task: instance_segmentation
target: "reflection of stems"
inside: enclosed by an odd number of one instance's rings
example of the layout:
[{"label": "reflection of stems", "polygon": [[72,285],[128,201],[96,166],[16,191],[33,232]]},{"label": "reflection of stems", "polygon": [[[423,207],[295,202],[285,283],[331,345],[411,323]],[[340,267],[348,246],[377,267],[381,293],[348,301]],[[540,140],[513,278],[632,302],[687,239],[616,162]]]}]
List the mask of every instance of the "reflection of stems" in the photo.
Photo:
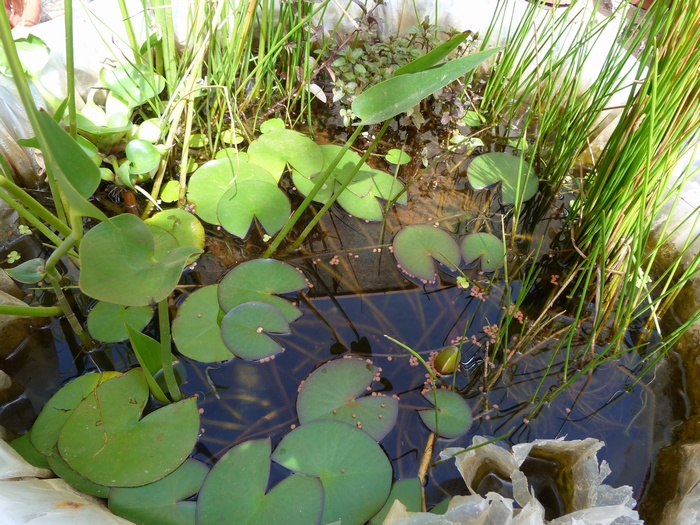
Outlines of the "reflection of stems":
[{"label": "reflection of stems", "polygon": [[182,398],[174,373],[173,366],[173,359],[170,342],[170,323],[167,297],[158,303],[159,331],[160,335],[161,355],[161,360],[163,375],[170,399],[176,402]]},{"label": "reflection of stems", "polygon": [[92,348],[93,342],[85,331],[75,315],[60,285],[60,275],[54,270],[46,273],[46,276],[53,288],[60,306],[66,318],[75,334],[80,340],[84,347],[88,349]]},{"label": "reflection of stems", "polygon": [[0,307],[0,315],[24,316],[29,317],[48,317],[59,316],[63,314],[63,310],[60,306],[44,307],[34,307],[27,305],[14,305],[10,304],[6,305],[2,304]]}]

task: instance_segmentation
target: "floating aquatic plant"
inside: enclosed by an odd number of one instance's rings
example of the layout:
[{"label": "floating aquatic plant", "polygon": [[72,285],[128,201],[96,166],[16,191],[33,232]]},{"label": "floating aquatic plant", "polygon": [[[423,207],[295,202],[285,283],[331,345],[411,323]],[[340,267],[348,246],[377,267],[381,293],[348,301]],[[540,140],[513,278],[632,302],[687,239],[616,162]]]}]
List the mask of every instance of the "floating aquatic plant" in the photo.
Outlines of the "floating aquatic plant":
[{"label": "floating aquatic plant", "polygon": [[464,260],[468,264],[479,259],[482,272],[493,272],[503,265],[505,257],[505,251],[502,240],[491,234],[482,232],[468,235],[462,239],[461,246],[461,250]]},{"label": "floating aquatic plant", "polygon": [[445,438],[456,438],[466,433],[471,425],[472,419],[471,413],[467,404],[463,397],[451,390],[443,389],[436,389],[425,393],[424,397],[434,408],[430,410],[422,410],[418,412],[424,424],[433,432],[439,436]]},{"label": "floating aquatic plant", "polygon": [[461,257],[458,245],[451,235],[443,230],[427,225],[414,225],[402,229],[395,237],[393,243],[393,253],[404,272],[426,282],[434,279],[436,274],[434,259],[450,269],[456,269],[461,261]]},{"label": "floating aquatic plant", "polygon": [[520,202],[528,200],[534,196],[538,189],[538,179],[532,171],[524,158],[505,153],[491,152],[476,157],[472,160],[467,169],[467,174],[469,181],[473,188],[478,190],[487,188],[500,183],[502,200],[503,204],[515,204],[520,198]]}]

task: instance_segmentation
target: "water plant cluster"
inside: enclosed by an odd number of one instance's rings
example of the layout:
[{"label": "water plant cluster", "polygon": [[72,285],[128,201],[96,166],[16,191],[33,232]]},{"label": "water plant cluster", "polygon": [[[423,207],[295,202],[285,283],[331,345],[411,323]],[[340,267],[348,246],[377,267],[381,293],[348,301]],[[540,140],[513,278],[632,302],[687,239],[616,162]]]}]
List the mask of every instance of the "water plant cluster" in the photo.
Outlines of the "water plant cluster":
[{"label": "water plant cluster", "polygon": [[[581,91],[577,76],[605,22],[582,24],[571,48],[558,53],[552,43],[568,31],[566,16],[543,16],[537,43],[529,37],[529,26],[543,11],[535,2],[502,48],[487,45],[508,14],[503,6],[481,42],[468,32],[438,36],[438,28],[427,23],[394,42],[324,40],[310,22],[329,2],[265,2],[196,4],[193,32],[178,57],[166,8],[153,10],[161,37],[141,43],[129,32],[136,61],[105,71],[80,112],[72,95],[65,101],[48,99],[53,112],[36,110],[27,77],[42,89],[38,75],[49,51],[33,37],[14,44],[6,17],[0,16],[4,53],[35,136],[23,144],[42,151],[55,210],[45,208],[14,180],[6,162],[1,166],[0,195],[50,248],[47,257],[28,260],[7,257],[7,275],[28,286],[48,281],[56,297],[53,306],[0,306],[2,314],[65,317],[86,352],[98,342],[128,341],[140,367],[82,375],[57,391],[30,431],[12,444],[35,464],[46,466],[84,492],[108,499],[111,510],[140,523],[290,522],[379,524],[399,491],[403,502],[419,510],[421,479],[393,481],[391,462],[378,444],[396,425],[399,401],[372,388],[382,372],[370,361],[354,358],[333,360],[313,370],[299,389],[295,407],[299,425],[274,444],[268,437],[237,443],[211,468],[189,457],[201,433],[197,396],[183,398],[181,386],[186,377],[177,355],[209,364],[239,358],[264,364],[284,350],[284,339],[302,313],[294,302],[308,285],[308,276],[280,258],[297,251],[332,206],[359,221],[384,222],[393,207],[405,205],[417,177],[407,178],[371,166],[368,162],[394,120],[452,84],[444,124],[459,138],[436,162],[471,141],[466,172],[470,190],[490,196],[471,232],[428,223],[405,226],[392,239],[393,256],[405,275],[423,287],[447,277],[477,297],[495,283],[503,286],[502,312],[486,324],[482,389],[492,386],[515,358],[546,342],[565,355],[562,379],[546,393],[534,391],[530,416],[588,371],[633,351],[643,354],[649,370],[699,316],[699,312],[667,332],[659,323],[674,298],[697,273],[699,257],[682,266],[683,254],[661,275],[653,274],[655,256],[673,232],[665,230],[651,251],[649,218],[677,197],[681,182],[668,193],[670,167],[697,144],[700,112],[697,74],[700,58],[690,36],[700,13],[659,1],[634,35],[618,30],[623,46],[613,47],[597,80]],[[461,338],[428,361],[397,338],[391,341],[423,363],[428,373],[421,420],[434,435],[451,440],[466,433],[473,420],[463,392],[467,344],[477,347],[465,324]],[[172,299],[187,268],[196,265],[213,230],[257,242],[265,253],[232,267],[219,282],[191,291],[171,316]],[[342,123],[355,129],[343,144],[322,144],[289,125],[325,98],[345,105]],[[612,95],[628,88],[620,123],[586,172],[579,160],[597,131],[597,120]],[[108,184],[146,204],[143,213],[109,214],[92,197]],[[571,195],[560,232],[550,246],[531,233],[561,195]],[[629,85],[623,84],[632,50],[646,42]],[[74,305],[73,293],[93,301],[86,323]],[[335,79],[328,98],[318,83],[322,70]],[[411,161],[396,147],[385,156],[397,166]],[[268,489],[273,462],[287,476]],[[628,342],[631,325],[647,324],[639,340]],[[367,130],[369,146],[359,154],[351,149]],[[497,138],[487,148],[479,138],[487,129]],[[569,312],[572,320],[561,328],[557,309]],[[589,340],[577,342],[584,324]],[[535,69],[522,56],[537,56]],[[652,330],[661,343],[650,347]],[[65,285],[74,277],[77,291]]]}]

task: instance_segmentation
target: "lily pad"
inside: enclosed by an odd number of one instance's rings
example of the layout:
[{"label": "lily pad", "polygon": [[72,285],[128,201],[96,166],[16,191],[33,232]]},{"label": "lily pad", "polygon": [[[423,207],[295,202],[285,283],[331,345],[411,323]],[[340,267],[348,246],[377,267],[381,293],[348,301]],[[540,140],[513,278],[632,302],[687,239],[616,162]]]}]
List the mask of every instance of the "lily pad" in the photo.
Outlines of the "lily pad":
[{"label": "lily pad", "polygon": [[301,475],[291,475],[266,493],[270,471],[270,453],[271,447],[269,439],[247,441],[232,448],[217,462],[205,480],[198,498],[197,525],[229,523],[239,525],[280,523],[306,525],[319,523],[323,507],[323,487],[317,478]]},{"label": "lily pad", "polygon": [[393,242],[394,255],[404,272],[425,282],[433,280],[436,274],[433,258],[451,269],[456,269],[461,261],[461,255],[456,241],[446,232],[431,226],[423,225],[407,226],[397,234]]},{"label": "lily pad", "polygon": [[266,302],[250,301],[235,307],[225,314],[221,322],[221,332],[224,343],[231,353],[243,359],[254,360],[264,359],[283,351],[282,346],[268,334],[287,334],[291,332],[288,321],[278,308]]},{"label": "lily pad", "polygon": [[237,306],[250,301],[261,301],[266,302],[278,308],[290,324],[301,315],[301,311],[287,300],[275,294],[279,294],[295,292],[304,289],[307,285],[304,276],[295,268],[283,262],[272,259],[254,259],[243,263],[235,267],[224,277],[219,286],[218,293],[219,303],[222,309],[226,312]]},{"label": "lily pad", "polygon": [[168,296],[174,289],[189,258],[202,250],[195,247],[180,247],[163,252],[156,251],[155,241],[149,227],[136,216],[129,214],[122,214],[107,220],[88,231],[81,242],[80,251],[81,270],[80,275],[80,286],[83,293],[95,299],[127,306],[141,306],[154,304]]},{"label": "lily pad", "polygon": [[308,137],[298,132],[287,129],[272,129],[251,142],[247,151],[250,162],[264,168],[273,175],[276,183],[278,183],[285,169],[288,164],[308,178],[312,178],[322,170],[324,165],[324,158],[320,146]]},{"label": "lily pad", "polygon": [[205,234],[204,229],[200,221],[191,213],[179,208],[160,211],[144,221],[149,225],[154,225],[163,229],[174,236],[179,246],[190,246],[203,250],[205,242]]},{"label": "lily pad", "polygon": [[318,477],[323,485],[324,501],[322,523],[340,522],[344,525],[362,525],[380,510],[391,489],[392,469],[387,457],[375,440],[364,432],[344,423],[335,421],[315,421],[301,425],[285,436],[272,454],[272,460],[298,473]]},{"label": "lily pad", "polygon": [[482,232],[468,235],[461,241],[461,251],[465,261],[467,264],[480,258],[481,264],[481,270],[484,272],[492,272],[500,268],[504,261],[505,255],[505,251],[502,240],[491,234]]},{"label": "lily pad", "polygon": [[111,486],[139,486],[161,479],[184,462],[195,445],[199,430],[199,415],[194,397],[161,408],[140,419],[148,398],[149,389],[141,369],[134,369],[125,374],[109,379],[100,385],[75,409],[61,429],[58,441],[59,452],[68,465],[94,483]]},{"label": "lily pad", "polygon": [[437,408],[429,410],[422,410],[418,412],[424,424],[433,432],[441,437],[450,439],[459,437],[467,432],[472,422],[472,416],[466,401],[457,393],[451,390],[443,389],[439,389],[424,393],[425,399]]},{"label": "lily pad", "polygon": [[353,358],[345,358],[328,362],[312,372],[304,382],[297,397],[297,413],[301,425],[316,420],[332,420],[341,421],[358,427],[378,441],[384,438],[395,425],[398,413],[398,400],[392,397],[382,396],[367,396],[367,388],[373,381],[379,369],[365,360]]},{"label": "lily pad", "polygon": [[172,336],[179,352],[189,358],[203,362],[215,362],[228,360],[234,357],[226,346],[221,334],[220,320],[226,313],[220,308],[218,300],[218,285],[210,285],[202,288],[191,294],[181,305],[177,315],[172,324]]},{"label": "lily pad", "polygon": [[109,493],[109,509],[114,513],[139,525],[149,525],[155,523],[161,523],[171,525],[189,525],[195,523],[196,507],[197,503],[193,501],[183,501],[197,493],[210,470],[204,463],[190,458],[169,475],[158,481],[139,487],[113,487]]},{"label": "lily pad", "polygon": [[239,157],[219,158],[207,162],[198,168],[192,175],[188,183],[187,199],[195,208],[195,212],[202,220],[215,225],[220,224],[217,213],[219,202],[224,194],[237,182],[249,180],[260,180],[276,184],[276,180],[264,168],[247,161],[242,153]]},{"label": "lily pad", "polygon": [[54,473],[78,491],[93,496],[101,498],[106,498],[109,493],[110,487],[94,483],[83,476],[68,466],[66,462],[62,459],[55,446],[52,454],[47,457],[50,468]]},{"label": "lily pad", "polygon": [[504,204],[514,204],[520,195],[522,201],[526,201],[533,197],[538,191],[538,180],[526,161],[520,157],[500,152],[492,152],[475,157],[467,168],[467,175],[473,188],[479,190],[501,183],[502,200]]},{"label": "lily pad", "polygon": [[390,164],[399,165],[407,164],[411,159],[410,155],[405,152],[401,150],[396,148],[391,148],[387,153],[385,158]]},{"label": "lily pad", "polygon": [[406,510],[410,512],[421,512],[421,481],[417,478],[408,478],[406,479],[398,480],[393,483],[391,491],[386,502],[380,511],[369,521],[369,525],[382,525],[391,508],[397,499],[406,506]]},{"label": "lily pad", "polygon": [[227,231],[236,236],[242,238],[246,236],[251,227],[252,221],[256,218],[268,235],[272,235],[282,228],[291,214],[291,206],[285,194],[276,184],[255,180],[237,181],[219,200],[217,211],[219,222]]},{"label": "lily pad", "polygon": [[87,325],[91,336],[98,341],[107,342],[118,342],[128,339],[128,334],[125,325],[128,324],[140,332],[149,322],[153,315],[153,310],[151,306],[129,307],[101,301],[99,301],[92,309],[88,315],[88,320]]}]

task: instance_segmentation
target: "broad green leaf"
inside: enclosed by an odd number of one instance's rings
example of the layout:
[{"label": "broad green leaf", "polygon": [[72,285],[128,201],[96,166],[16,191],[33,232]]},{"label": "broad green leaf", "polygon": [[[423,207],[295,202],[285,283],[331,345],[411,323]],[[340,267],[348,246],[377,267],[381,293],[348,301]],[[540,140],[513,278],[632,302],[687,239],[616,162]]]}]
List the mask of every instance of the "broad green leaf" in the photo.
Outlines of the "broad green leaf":
[{"label": "broad green leaf", "polygon": [[421,512],[421,483],[419,478],[408,478],[395,481],[392,486],[390,494],[381,510],[369,521],[369,525],[382,525],[383,522],[393,505],[394,501],[398,500],[406,506],[406,510],[410,512]]},{"label": "broad green leaf", "polygon": [[456,269],[461,261],[461,257],[458,245],[452,237],[446,232],[431,226],[423,225],[407,226],[397,234],[393,242],[394,254],[402,270],[409,275],[425,282],[432,281],[436,274],[433,258],[451,269]]},{"label": "broad green leaf", "polygon": [[93,482],[110,486],[139,486],[161,479],[182,464],[190,453],[196,442],[199,430],[199,415],[194,397],[161,408],[140,419],[148,398],[148,386],[141,369],[133,369],[127,373],[108,380],[101,384],[75,409],[61,429],[58,441],[59,452],[68,465]]},{"label": "broad green leaf", "polygon": [[176,240],[178,245],[182,247],[195,247],[203,251],[205,243],[205,235],[204,228],[199,220],[191,213],[179,208],[160,211],[144,221],[149,226],[156,226],[170,233]]},{"label": "broad green leaf", "polygon": [[223,158],[207,162],[198,168],[191,177],[188,183],[187,197],[189,202],[195,206],[195,213],[203,220],[211,224],[219,225],[217,213],[218,204],[222,197],[237,181],[241,182],[245,180],[261,180],[276,184],[275,178],[263,168],[247,161],[245,156],[241,155],[237,157]]},{"label": "broad green leaf", "polygon": [[301,425],[285,436],[272,454],[272,460],[298,473],[318,477],[323,485],[324,495],[323,515],[321,522],[325,524],[339,521],[344,525],[362,525],[381,509],[390,491],[392,476],[392,469],[387,456],[372,437],[352,426],[336,421],[316,421]]},{"label": "broad green leaf", "polygon": [[441,437],[450,439],[458,437],[466,433],[471,425],[472,419],[471,412],[464,398],[454,391],[445,389],[438,389],[424,393],[425,399],[436,408],[428,410],[422,410],[418,412],[424,424],[433,432]]},{"label": "broad green leaf", "polygon": [[505,256],[505,251],[503,241],[497,237],[491,234],[482,232],[468,235],[461,241],[461,250],[465,263],[470,263],[480,258],[481,266],[482,272],[493,272],[502,266]]},{"label": "broad green leaf", "polygon": [[109,487],[94,483],[83,476],[69,466],[61,457],[55,446],[52,452],[47,458],[51,469],[54,473],[77,490],[83,493],[100,498],[106,498],[109,493]]},{"label": "broad green leaf", "polygon": [[117,374],[112,372],[102,374],[96,373],[80,376],[64,386],[55,394],[51,398],[41,411],[30,432],[31,442],[38,452],[46,456],[50,455],[58,439],[59,433],[64,424],[76,408],[97,386],[99,382]]},{"label": "broad green leaf", "polygon": [[154,145],[146,140],[138,139],[133,139],[128,142],[126,146],[125,152],[127,159],[131,162],[129,170],[131,174],[145,174],[149,173],[158,167],[160,163],[161,157],[160,153]]},{"label": "broad green leaf", "polygon": [[128,336],[133,350],[142,369],[143,374],[151,393],[157,401],[166,404],[170,402],[164,391],[155,379],[155,375],[162,370],[163,366],[161,355],[161,347],[160,343],[148,335],[144,334],[130,326],[126,325]]},{"label": "broad green leaf", "polygon": [[285,130],[285,125],[283,120],[279,118],[272,118],[267,120],[260,125],[260,132],[264,134],[274,130]]},{"label": "broad green leaf", "polygon": [[275,295],[294,292],[304,289],[307,285],[305,278],[297,269],[285,263],[272,259],[254,259],[240,264],[232,269],[220,283],[218,291],[219,303],[222,309],[227,312],[236,306],[252,301],[261,301],[266,302],[278,308],[290,323],[297,319],[301,314],[300,310],[287,300]]},{"label": "broad green leaf", "polygon": [[390,164],[399,165],[407,164],[411,159],[410,155],[403,151],[399,149],[393,148],[388,151],[385,158]]},{"label": "broad green leaf", "polygon": [[142,306],[155,304],[172,293],[188,260],[192,255],[202,250],[192,247],[181,247],[163,252],[157,252],[153,235],[148,226],[136,216],[129,214],[123,214],[107,220],[86,233],[81,243],[80,250],[81,273],[79,282],[82,292],[95,299],[127,306]]},{"label": "broad green leaf", "polygon": [[282,228],[291,214],[291,206],[285,194],[276,184],[255,180],[238,181],[220,198],[217,209],[217,216],[221,225],[230,233],[240,238],[245,238],[255,217],[268,235],[272,235]]},{"label": "broad green leaf", "polygon": [[395,425],[398,413],[398,400],[392,397],[382,396],[367,396],[367,390],[378,373],[378,368],[362,359],[345,358],[328,362],[311,373],[304,382],[297,397],[297,414],[301,424],[316,420],[338,420],[356,426],[378,441],[384,438]]},{"label": "broad green leaf", "polygon": [[142,64],[125,64],[103,73],[101,77],[102,82],[114,93],[126,102],[132,107],[136,107],[157,96],[165,88],[165,79],[153,71],[149,66]]},{"label": "broad green leaf", "polygon": [[[29,34],[27,37],[15,39],[15,46],[23,69],[29,77],[37,78],[49,60],[50,50],[44,41],[33,34]],[[3,66],[6,65],[4,53],[0,48],[1,57],[0,62]]]},{"label": "broad green leaf", "polygon": [[31,465],[38,468],[47,469],[51,469],[47,458],[48,457],[36,450],[30,438],[32,432],[28,432],[9,442],[8,444],[26,460]]},{"label": "broad green leaf", "polygon": [[172,336],[179,352],[189,358],[203,362],[214,362],[230,360],[233,356],[226,346],[221,334],[220,320],[226,313],[220,308],[218,300],[218,285],[210,285],[202,288],[191,294],[182,304],[172,324]]},{"label": "broad green leaf", "polygon": [[477,190],[486,188],[495,184],[501,183],[502,200],[504,204],[514,204],[517,200],[519,194],[523,201],[530,200],[538,191],[538,179],[529,167],[528,163],[521,157],[499,152],[490,152],[476,157],[472,160],[467,169],[467,174],[470,184]]},{"label": "broad green leaf", "polygon": [[244,442],[230,449],[215,465],[205,480],[198,498],[197,525],[226,524],[246,525],[259,524],[293,524],[306,525],[319,523],[323,506],[323,488],[317,478],[300,475],[293,475],[285,479],[266,494],[270,469],[270,440],[269,438]]},{"label": "broad green leaf", "polygon": [[35,258],[24,262],[12,268],[6,269],[6,273],[13,279],[21,283],[31,284],[41,282],[45,277],[45,263],[44,259],[39,258]]},{"label": "broad green leaf", "polygon": [[256,164],[264,168],[274,176],[275,182],[279,182],[283,172],[288,164],[308,178],[312,177],[317,174],[323,169],[324,163],[323,155],[320,146],[308,137],[296,131],[285,129],[272,129],[249,144],[247,152],[251,163]]},{"label": "broad green leaf", "polygon": [[394,71],[394,76],[424,71],[432,67],[445,58],[462,43],[463,43],[471,33],[466,31],[455,36],[424,55],[423,55]]},{"label": "broad green leaf", "polygon": [[221,332],[224,343],[231,353],[243,359],[252,360],[264,359],[283,351],[283,347],[268,334],[290,334],[289,323],[281,311],[276,307],[266,302],[250,301],[235,307],[226,313],[221,322]]},{"label": "broad green leaf", "polygon": [[125,324],[128,324],[140,332],[149,322],[153,315],[153,310],[150,306],[132,307],[127,307],[102,301],[98,301],[88,314],[88,330],[93,339],[104,342],[118,342],[128,339],[128,335]]},{"label": "broad green leaf", "polygon": [[109,509],[114,513],[138,525],[150,525],[156,523],[166,525],[190,525],[195,523],[196,501],[183,501],[197,494],[210,469],[203,463],[190,458],[174,471],[162,479],[140,487],[113,487],[109,493]]},{"label": "broad green leaf", "polygon": [[353,100],[351,108],[353,113],[361,119],[360,125],[367,125],[382,122],[409,110],[415,106],[422,100],[438,90],[456,80],[498,52],[501,48],[494,48],[462,57],[445,63],[427,70],[394,76],[371,87],[359,95]]},{"label": "broad green leaf", "polygon": [[175,180],[170,180],[163,185],[160,196],[160,200],[163,202],[168,203],[176,202],[179,197],[179,181]]}]

